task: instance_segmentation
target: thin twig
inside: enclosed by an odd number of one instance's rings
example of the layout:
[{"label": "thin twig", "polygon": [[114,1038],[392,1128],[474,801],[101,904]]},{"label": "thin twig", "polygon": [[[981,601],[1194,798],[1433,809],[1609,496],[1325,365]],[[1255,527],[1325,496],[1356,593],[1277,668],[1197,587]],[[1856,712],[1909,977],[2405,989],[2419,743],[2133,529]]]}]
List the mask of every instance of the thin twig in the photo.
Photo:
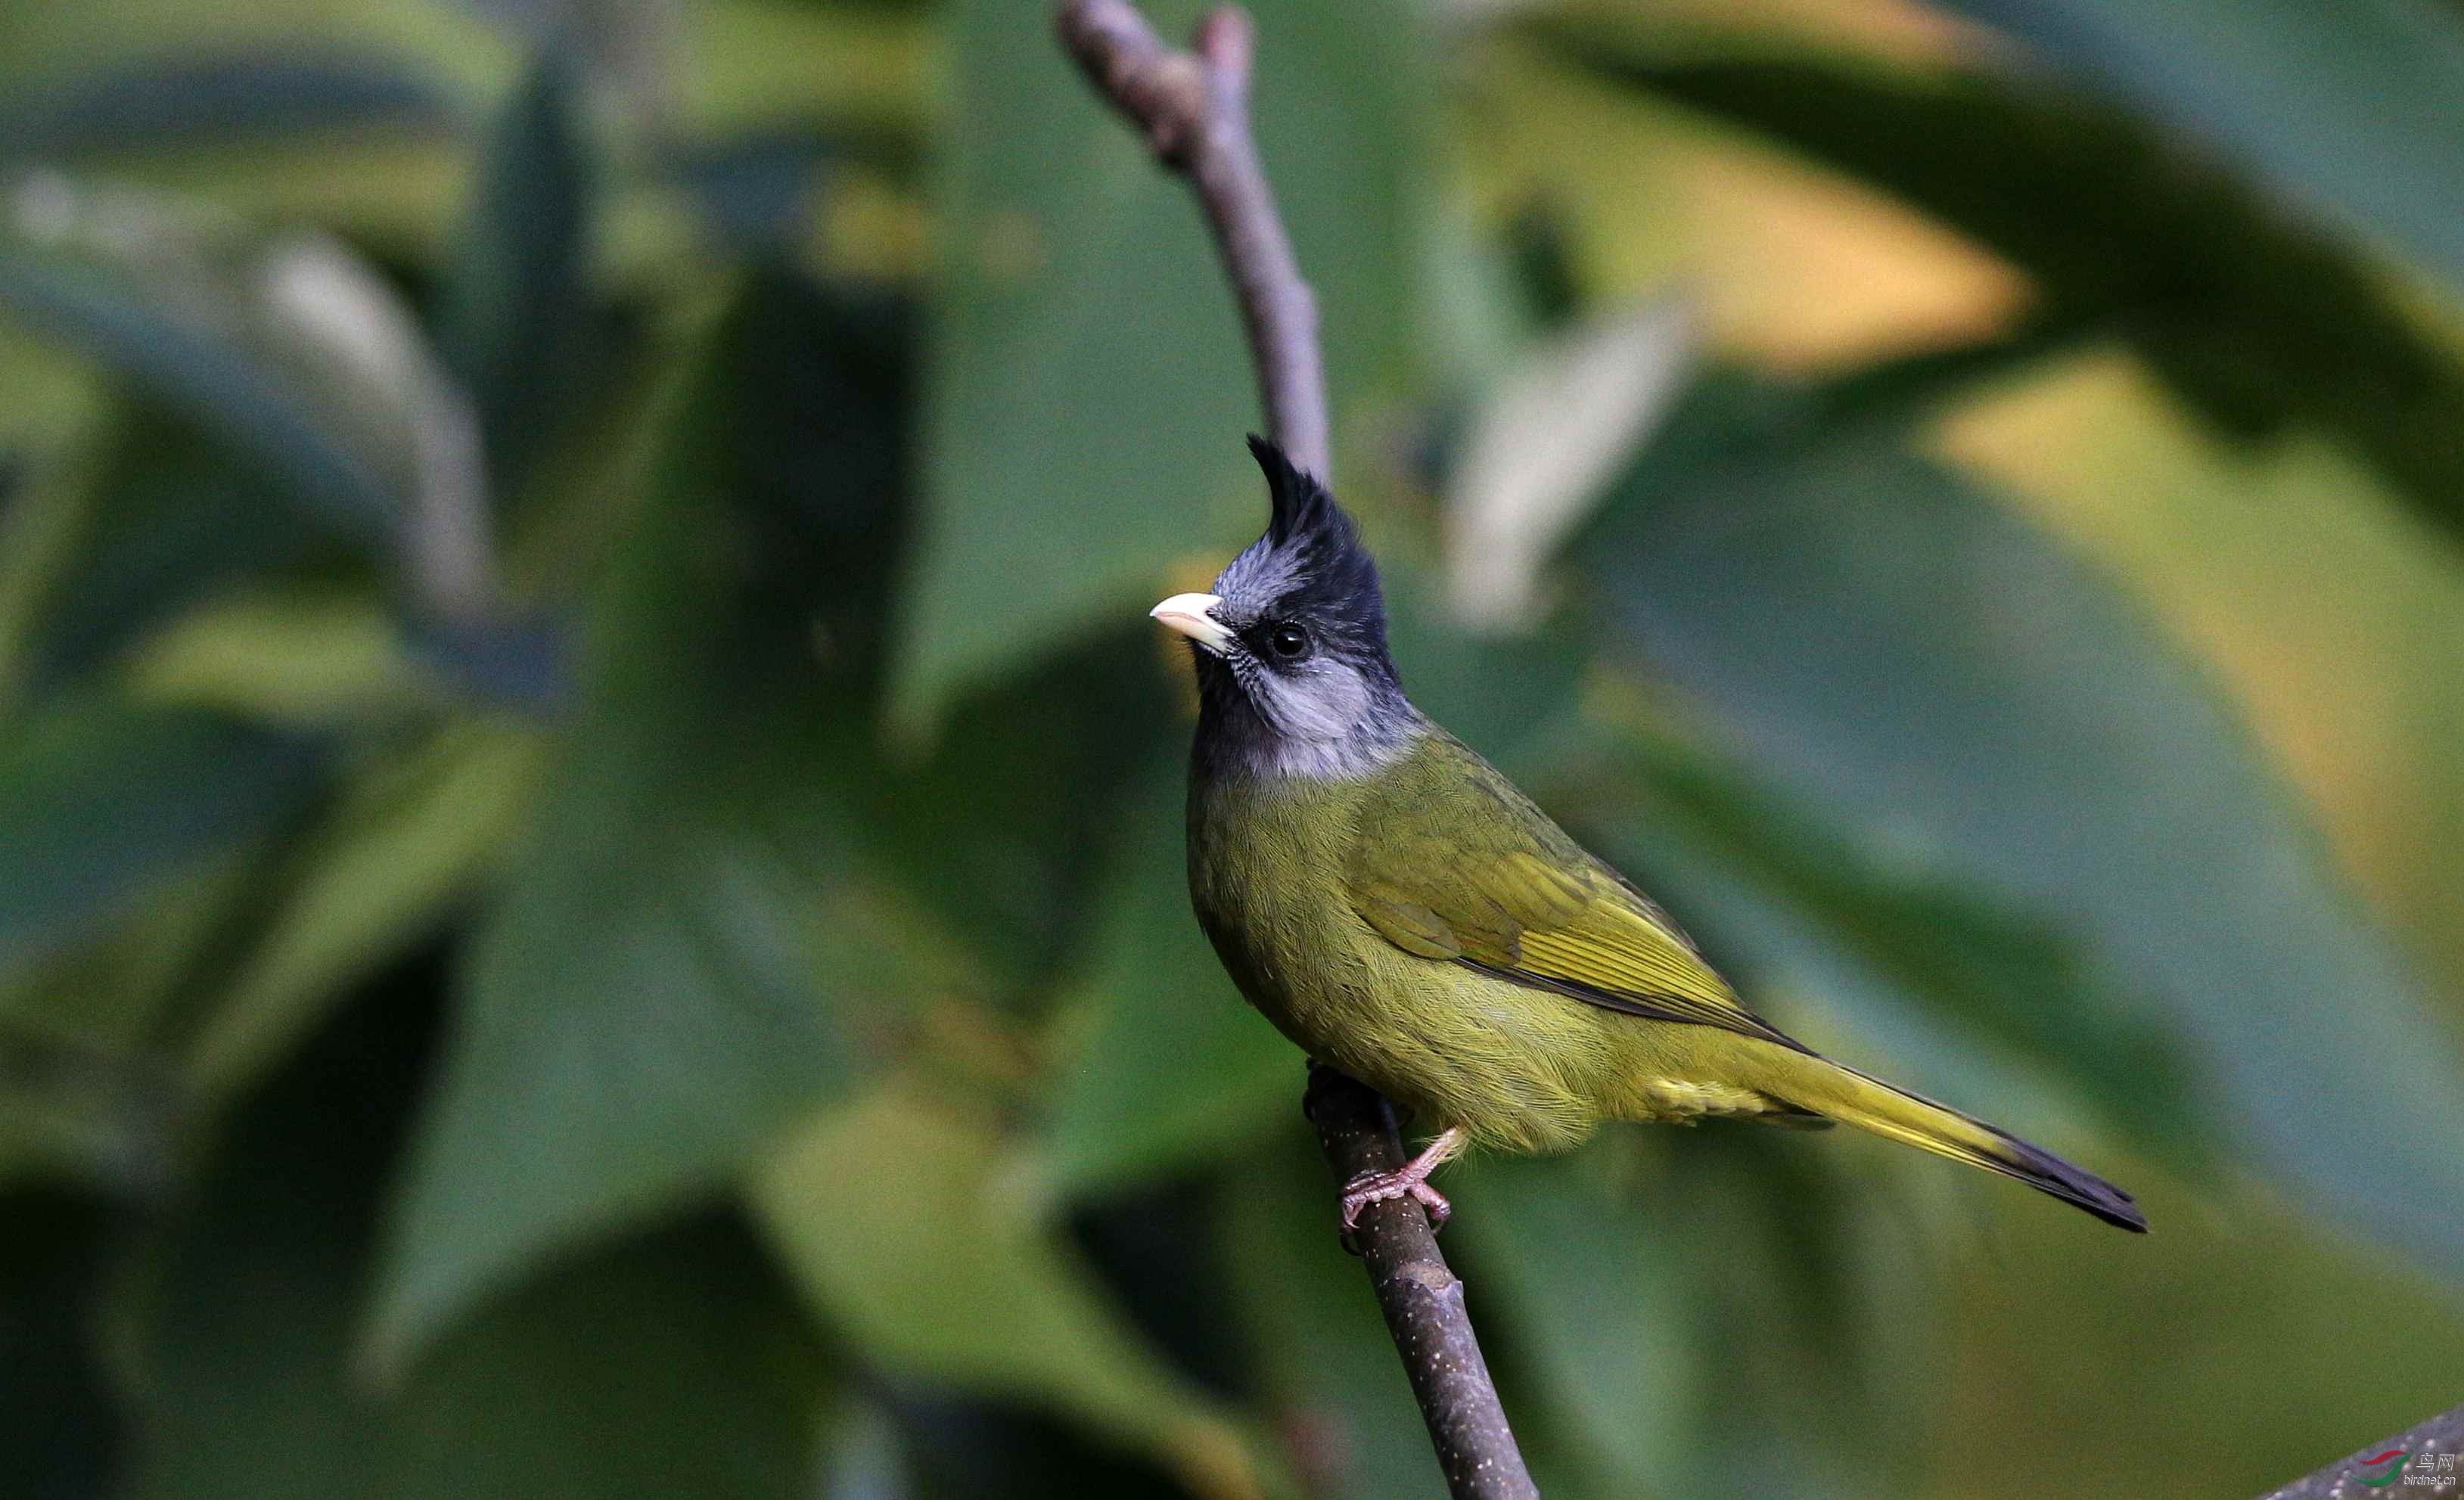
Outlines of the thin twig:
[{"label": "thin twig", "polygon": [[[1360,1216],[1353,1237],[1423,1415],[1442,1471],[1456,1500],[1536,1500],[1537,1494],[1505,1416],[1467,1312],[1463,1284],[1450,1271],[1422,1206],[1407,1198],[1373,1203]],[[1391,1126],[1391,1112],[1376,1092],[1331,1067],[1312,1067],[1305,1106],[1319,1134],[1338,1184],[1367,1171],[1391,1171],[1404,1164],[1404,1152]]]},{"label": "thin twig", "polygon": [[1073,0],[1059,12],[1060,36],[1095,88],[1141,130],[1160,163],[1187,178],[1206,215],[1243,318],[1270,432],[1299,469],[1331,483],[1330,431],[1314,298],[1300,271],[1251,136],[1248,108],[1252,30],[1247,14],[1232,5],[1214,10],[1198,26],[1192,54],[1167,49],[1128,0]]},{"label": "thin twig", "polygon": [[[2419,1494],[2452,1500],[2464,1493],[2464,1405],[2428,1419],[2408,1431],[2361,1449],[2271,1493],[2263,1500],[2359,1500],[2360,1496],[2387,1493]],[[2391,1489],[2389,1466],[2398,1463],[2395,1454],[2402,1454],[2402,1481]]]},{"label": "thin twig", "polygon": [[[1160,162],[1188,180],[1206,214],[1247,330],[1269,430],[1298,467],[1326,480],[1331,473],[1330,429],[1313,297],[1302,276],[1252,139],[1247,109],[1253,34],[1246,15],[1235,7],[1220,7],[1200,22],[1190,53],[1169,50],[1127,0],[1069,0],[1058,12],[1059,34],[1094,87],[1138,128]],[[1455,1500],[1535,1500],[1537,1495],[1506,1420],[1467,1312],[1463,1285],[1446,1265],[1422,1206],[1406,1199],[1373,1204],[1362,1214],[1354,1236]],[[1306,1104],[1338,1182],[1404,1164],[1386,1102],[1365,1086],[1330,1068],[1314,1068]]]}]

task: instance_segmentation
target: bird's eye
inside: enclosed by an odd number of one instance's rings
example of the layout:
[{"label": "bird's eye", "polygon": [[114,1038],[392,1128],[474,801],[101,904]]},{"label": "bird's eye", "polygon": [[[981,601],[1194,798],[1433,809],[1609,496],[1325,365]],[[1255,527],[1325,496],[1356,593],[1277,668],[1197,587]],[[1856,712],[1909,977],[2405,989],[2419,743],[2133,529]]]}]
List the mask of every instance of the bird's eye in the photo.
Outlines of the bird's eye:
[{"label": "bird's eye", "polygon": [[1297,658],[1307,651],[1309,643],[1308,633],[1296,625],[1287,623],[1276,627],[1268,636],[1269,648],[1277,657],[1288,660]]}]

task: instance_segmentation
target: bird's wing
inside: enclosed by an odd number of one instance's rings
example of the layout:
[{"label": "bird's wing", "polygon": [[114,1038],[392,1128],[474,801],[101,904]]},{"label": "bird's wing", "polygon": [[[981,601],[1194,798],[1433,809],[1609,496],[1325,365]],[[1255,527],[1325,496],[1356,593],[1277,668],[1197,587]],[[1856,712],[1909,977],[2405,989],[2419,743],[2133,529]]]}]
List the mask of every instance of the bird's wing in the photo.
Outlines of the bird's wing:
[{"label": "bird's wing", "polygon": [[1586,852],[1490,766],[1458,745],[1438,766],[1417,765],[1364,807],[1345,875],[1353,910],[1386,940],[1408,954],[1466,964],[1507,980],[1637,1016],[1714,1026],[1795,1048],[1797,1044],[1751,1013],[1670,920],[1612,870]]}]

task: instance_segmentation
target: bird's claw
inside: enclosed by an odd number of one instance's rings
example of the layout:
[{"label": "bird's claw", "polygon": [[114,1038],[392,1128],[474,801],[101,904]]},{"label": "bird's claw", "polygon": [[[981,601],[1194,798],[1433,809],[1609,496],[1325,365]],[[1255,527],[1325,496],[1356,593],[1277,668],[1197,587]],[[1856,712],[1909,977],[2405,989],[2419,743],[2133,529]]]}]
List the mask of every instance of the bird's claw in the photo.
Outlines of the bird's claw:
[{"label": "bird's claw", "polygon": [[1427,1211],[1433,1231],[1442,1228],[1452,1213],[1450,1202],[1424,1180],[1425,1175],[1407,1168],[1392,1172],[1360,1174],[1346,1184],[1341,1197],[1341,1229],[1347,1237],[1354,1232],[1361,1212],[1373,1203],[1409,1198],[1419,1202]]}]

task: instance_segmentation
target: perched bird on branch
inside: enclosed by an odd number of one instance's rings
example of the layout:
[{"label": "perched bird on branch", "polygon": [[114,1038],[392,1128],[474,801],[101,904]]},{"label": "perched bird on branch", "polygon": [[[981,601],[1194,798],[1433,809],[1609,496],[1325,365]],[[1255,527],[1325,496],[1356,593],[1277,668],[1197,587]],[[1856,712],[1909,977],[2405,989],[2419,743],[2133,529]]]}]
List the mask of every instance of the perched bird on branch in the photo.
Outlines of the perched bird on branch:
[{"label": "perched bird on branch", "polygon": [[1535,1153],[1574,1146],[1605,1120],[1683,1121],[1728,1115],[1810,1127],[1837,1121],[2011,1177],[2131,1231],[2146,1226],[2128,1193],[1998,1129],[1822,1058],[1750,1012],[1667,915],[1616,871],[1589,853],[1487,762],[1412,706],[1390,660],[1377,568],[1334,499],[1272,444],[1252,437],[1273,506],[1268,530],[1217,577],[1211,593],[1170,597],[1152,615],[1191,639],[1200,700],[1188,799],[1188,874],[1197,915],[1242,993],[1299,1047],[1406,1106],[1436,1136],[1406,1167],[1354,1179],[1342,1195],[1346,1229],[1369,1203],[1410,1195],[1441,1222],[1448,1207],[1426,1178],[1465,1146]]}]

